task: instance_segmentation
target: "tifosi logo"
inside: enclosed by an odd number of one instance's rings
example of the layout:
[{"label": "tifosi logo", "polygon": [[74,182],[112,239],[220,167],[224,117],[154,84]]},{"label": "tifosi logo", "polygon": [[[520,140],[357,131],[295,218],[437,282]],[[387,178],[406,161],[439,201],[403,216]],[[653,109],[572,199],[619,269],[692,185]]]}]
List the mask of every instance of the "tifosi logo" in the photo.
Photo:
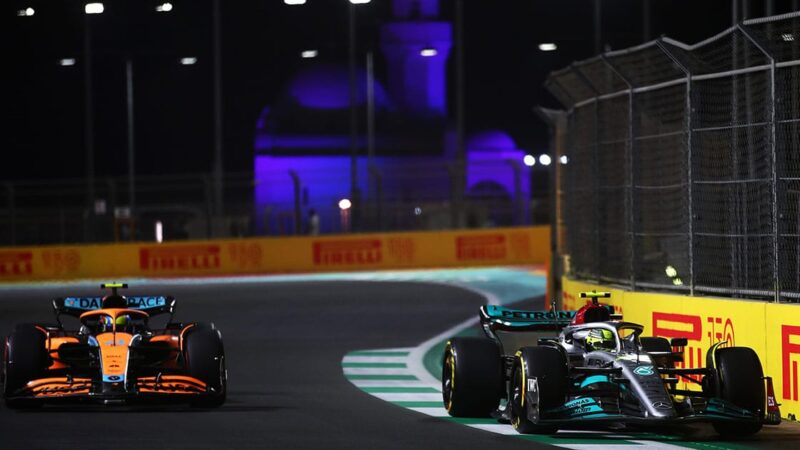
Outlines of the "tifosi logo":
[{"label": "tifosi logo", "polygon": [[32,264],[33,256],[32,252],[24,252],[9,251],[5,252],[0,252],[0,277],[11,277],[29,275],[33,272]]},{"label": "tifosi logo", "polygon": [[798,360],[800,360],[800,326],[794,326],[782,325],[781,329],[782,331],[782,379],[783,383],[782,388],[782,399],[798,401]]},{"label": "tifosi logo", "polygon": [[490,235],[468,236],[456,237],[456,256],[458,260],[494,260],[506,258],[506,240],[504,235],[495,234]]},{"label": "tifosi logo", "polygon": [[382,260],[382,248],[380,240],[362,240],[322,241],[313,243],[313,260],[315,265],[370,265],[379,264]]},{"label": "tifosi logo", "polygon": [[220,267],[220,247],[217,245],[189,245],[185,246],[173,246],[145,247],[140,249],[140,266],[141,270],[146,271],[158,272],[165,271],[186,271],[216,269]]}]

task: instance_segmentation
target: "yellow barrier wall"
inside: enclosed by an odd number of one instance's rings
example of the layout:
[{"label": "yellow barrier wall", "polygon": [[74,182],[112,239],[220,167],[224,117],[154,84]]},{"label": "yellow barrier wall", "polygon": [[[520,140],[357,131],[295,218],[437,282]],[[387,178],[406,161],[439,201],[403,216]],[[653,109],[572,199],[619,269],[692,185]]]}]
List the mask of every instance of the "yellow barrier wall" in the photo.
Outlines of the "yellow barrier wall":
[{"label": "yellow barrier wall", "polygon": [[550,228],[536,227],[450,231],[367,234],[318,237],[260,238],[230,240],[76,246],[56,246],[0,249],[0,282],[92,278],[199,276],[234,274],[316,272],[436,267],[543,264],[550,259]]},{"label": "yellow barrier wall", "polygon": [[800,416],[800,402],[798,398],[798,366],[800,362],[800,305],[779,304],[757,301],[705,298],[663,294],[632,292],[563,278],[564,309],[577,309],[586,302],[577,297],[579,292],[593,290],[611,291],[612,296],[609,302],[628,321],[645,325],[645,335],[668,337],[688,337],[689,343],[685,350],[683,368],[705,367],[705,354],[711,345],[722,340],[727,340],[733,345],[751,347],[758,353],[766,375],[773,377],[775,391],[783,415]]}]

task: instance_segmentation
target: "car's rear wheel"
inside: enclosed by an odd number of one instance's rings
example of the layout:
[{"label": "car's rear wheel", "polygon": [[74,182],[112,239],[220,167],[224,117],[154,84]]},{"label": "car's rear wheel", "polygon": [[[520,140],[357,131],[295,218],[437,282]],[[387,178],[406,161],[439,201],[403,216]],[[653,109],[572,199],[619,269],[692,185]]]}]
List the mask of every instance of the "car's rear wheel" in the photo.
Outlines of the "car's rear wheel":
[{"label": "car's rear wheel", "polygon": [[457,417],[489,417],[498,407],[503,390],[503,370],[499,347],[494,341],[482,338],[453,338],[446,345],[443,360],[442,383],[443,400],[449,415]]},{"label": "car's rear wheel", "polygon": [[219,407],[225,402],[227,394],[227,375],[223,343],[219,331],[214,328],[213,324],[205,324],[201,323],[194,326],[187,331],[183,345],[183,353],[187,375],[198,379],[204,382],[213,389],[212,393],[198,397],[192,401],[192,406],[201,407]]},{"label": "car's rear wheel", "polygon": [[718,375],[717,394],[720,398],[752,412],[758,421],[745,423],[737,422],[716,422],[712,425],[718,433],[724,436],[738,437],[751,435],[761,430],[765,409],[765,391],[763,379],[763,372],[759,357],[751,348],[743,347],[720,348],[716,353],[716,367]]},{"label": "car's rear wheel", "polygon": [[4,368],[4,386],[3,391],[6,404],[9,408],[19,409],[41,406],[41,400],[26,398],[13,398],[14,394],[32,380],[42,377],[48,365],[48,356],[46,346],[46,335],[33,325],[16,326],[15,331],[8,336],[5,347],[3,364]]},{"label": "car's rear wheel", "polygon": [[[551,434],[557,432],[557,427],[538,423],[542,411],[563,405],[566,399],[568,372],[564,355],[557,348],[543,347],[526,347],[519,350],[512,371],[511,381],[509,387],[509,408],[511,423],[518,432],[525,434]],[[528,391],[529,381],[536,379],[539,400],[537,405],[529,405],[525,395]],[[533,408],[537,420],[532,420],[528,414],[529,408]]]}]

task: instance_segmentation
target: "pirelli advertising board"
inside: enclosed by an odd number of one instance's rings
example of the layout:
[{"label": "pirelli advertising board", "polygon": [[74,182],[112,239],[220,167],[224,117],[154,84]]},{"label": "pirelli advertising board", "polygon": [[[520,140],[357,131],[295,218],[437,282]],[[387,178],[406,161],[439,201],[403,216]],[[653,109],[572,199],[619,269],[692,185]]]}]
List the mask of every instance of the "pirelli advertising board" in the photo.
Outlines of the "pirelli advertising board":
[{"label": "pirelli advertising board", "polygon": [[470,231],[455,231],[344,235],[311,237],[263,238],[231,240],[80,246],[13,248],[0,249],[0,282],[83,278],[203,276],[266,273],[324,272],[404,268],[545,264],[550,258],[549,227],[526,227]]},{"label": "pirelli advertising board", "polygon": [[576,297],[578,292],[593,290],[611,291],[609,303],[613,305],[616,312],[623,314],[624,320],[645,325],[645,335],[669,338],[676,337],[688,337],[688,344],[684,351],[684,362],[679,365],[688,368],[705,367],[705,353],[714,343],[725,340],[733,345],[752,347],[758,354],[766,375],[773,377],[776,394],[783,416],[800,416],[799,376],[798,369],[800,362],[800,305],[741,300],[705,298],[651,293],[633,292],[580,282],[563,278],[563,297],[564,309],[577,309],[586,301]]}]

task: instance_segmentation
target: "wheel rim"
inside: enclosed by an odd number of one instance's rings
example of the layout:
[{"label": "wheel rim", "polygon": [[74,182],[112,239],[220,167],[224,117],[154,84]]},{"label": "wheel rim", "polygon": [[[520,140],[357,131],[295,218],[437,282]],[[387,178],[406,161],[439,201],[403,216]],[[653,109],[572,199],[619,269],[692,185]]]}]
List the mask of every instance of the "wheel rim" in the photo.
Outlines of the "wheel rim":
[{"label": "wheel rim", "polygon": [[521,418],[523,414],[522,410],[522,397],[523,393],[522,388],[521,372],[518,366],[514,368],[512,380],[513,389],[511,399],[511,413],[512,425],[517,429],[521,424]]},{"label": "wheel rim", "polygon": [[443,366],[442,389],[446,408],[448,411],[452,411],[453,399],[453,395],[455,376],[455,372],[454,368],[455,364],[455,357],[451,349],[448,350]]}]

